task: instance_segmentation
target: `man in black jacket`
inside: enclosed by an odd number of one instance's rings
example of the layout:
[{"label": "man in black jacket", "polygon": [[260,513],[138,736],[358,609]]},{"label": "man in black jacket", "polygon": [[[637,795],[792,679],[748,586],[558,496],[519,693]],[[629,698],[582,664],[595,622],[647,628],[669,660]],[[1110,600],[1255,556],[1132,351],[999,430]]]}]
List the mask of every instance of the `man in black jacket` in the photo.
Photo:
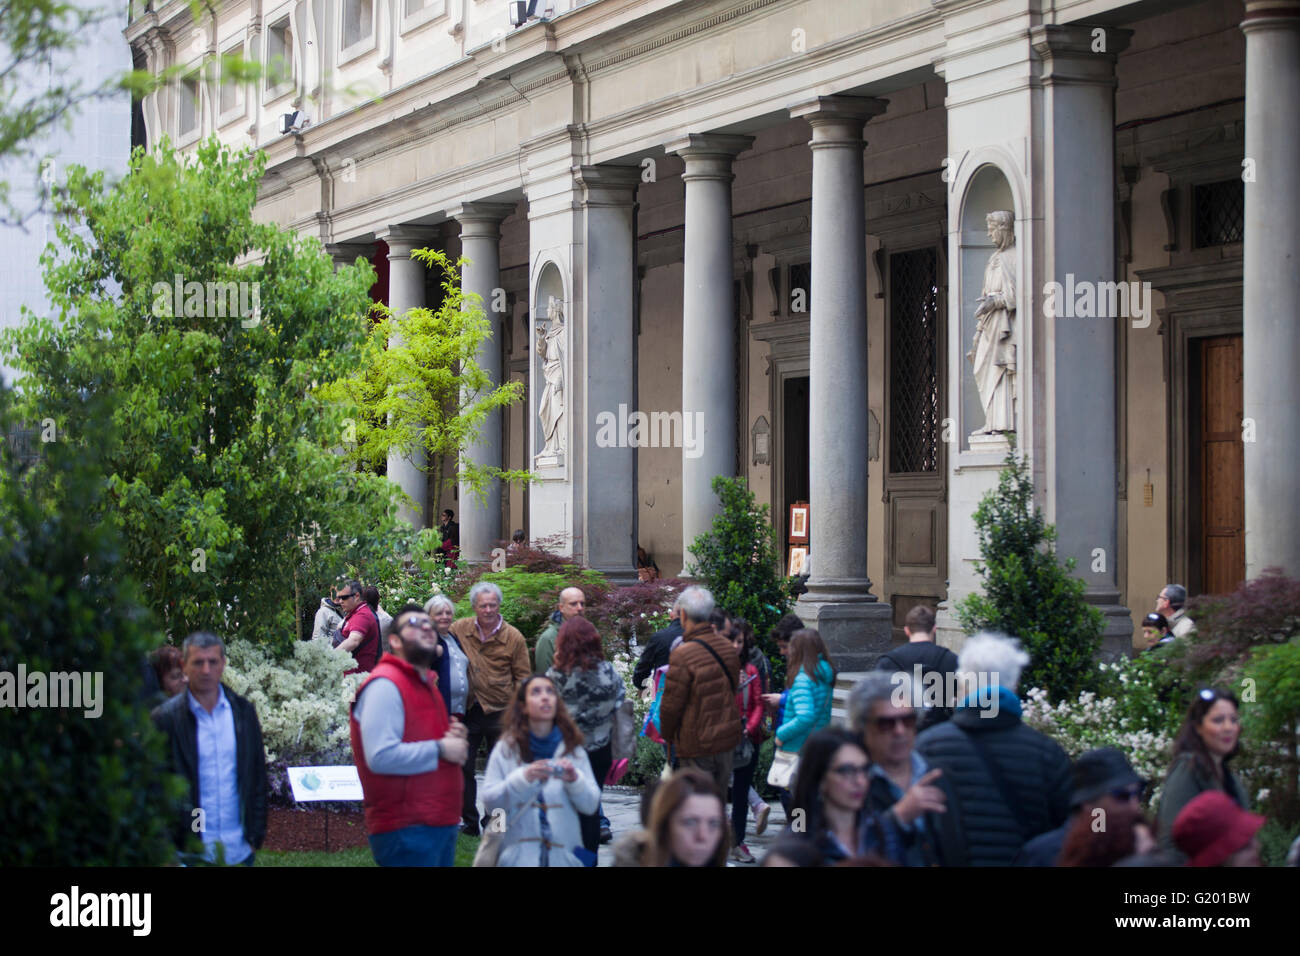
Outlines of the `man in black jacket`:
[{"label": "man in black jacket", "polygon": [[189,812],[177,822],[173,838],[181,852],[193,833],[202,836],[205,860],[253,866],[255,851],[262,846],[266,831],[268,782],[260,723],[253,705],[221,684],[226,662],[225,646],[218,636],[199,631],[186,638],[182,646],[183,664],[189,687],[153,711],[155,725],[167,736],[174,770],[190,783]]},{"label": "man in black jacket", "polygon": [[1015,641],[1002,635],[981,632],[967,640],[959,655],[959,682],[965,696],[955,701],[953,718],[929,729],[918,737],[916,749],[931,767],[940,768],[956,803],[971,866],[1011,866],[1024,843],[1063,824],[1068,816],[1071,791],[1070,761],[1058,743],[1021,723],[1021,705],[1015,691],[1021,672],[1030,659]]},{"label": "man in black jacket", "polygon": [[957,667],[957,656],[950,650],[934,643],[935,614],[929,607],[918,605],[910,610],[905,619],[904,631],[908,638],[908,643],[892,649],[878,659],[875,670],[893,673],[902,672],[909,675],[916,690],[921,692],[916,696],[926,705],[918,712],[918,730],[922,731],[951,717],[951,708],[944,703],[934,705],[925,700],[925,688],[936,686],[949,688]]},{"label": "man in black jacket", "polygon": [[[634,669],[633,676],[634,687],[638,687],[660,667],[668,664],[670,653],[675,642],[682,637],[683,631],[679,620],[675,617],[668,627],[654,633],[649,640]],[[673,612],[676,614],[676,605]]]}]

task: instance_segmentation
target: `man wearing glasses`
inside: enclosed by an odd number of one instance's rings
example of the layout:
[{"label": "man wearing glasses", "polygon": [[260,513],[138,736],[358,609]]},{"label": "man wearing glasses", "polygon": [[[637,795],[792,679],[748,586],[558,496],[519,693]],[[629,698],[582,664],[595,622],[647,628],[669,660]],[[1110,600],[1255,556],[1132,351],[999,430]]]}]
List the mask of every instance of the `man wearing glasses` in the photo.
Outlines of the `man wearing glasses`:
[{"label": "man wearing glasses", "polygon": [[1187,590],[1179,584],[1168,584],[1163,588],[1158,596],[1155,611],[1167,619],[1169,632],[1176,638],[1186,637],[1189,633],[1195,630],[1195,623],[1185,612],[1184,607],[1187,597]]},{"label": "man wearing glasses", "polygon": [[966,849],[960,832],[947,812],[950,798],[940,770],[932,769],[914,748],[917,731],[917,713],[908,703],[913,697],[907,672],[889,673],[876,670],[857,682],[850,692],[847,709],[851,728],[860,736],[872,762],[868,774],[867,806],[878,816],[891,813],[900,833],[903,855],[897,862],[907,866],[966,865]]},{"label": "man wearing glasses", "polygon": [[462,794],[461,767],[468,754],[465,726],[449,716],[432,669],[436,663],[438,640],[431,618],[416,604],[406,604],[391,623],[388,640],[391,652],[383,657],[359,689],[351,710],[350,727],[353,752],[363,790],[366,826],[375,862],[381,866],[453,866]]},{"label": "man wearing glasses", "polygon": [[357,667],[346,673],[372,672],[381,654],[381,644],[379,624],[373,612],[362,596],[360,582],[353,580],[342,586],[334,597],[341,608],[344,619],[341,631],[343,639],[338,646],[342,650],[352,653],[357,662]]}]

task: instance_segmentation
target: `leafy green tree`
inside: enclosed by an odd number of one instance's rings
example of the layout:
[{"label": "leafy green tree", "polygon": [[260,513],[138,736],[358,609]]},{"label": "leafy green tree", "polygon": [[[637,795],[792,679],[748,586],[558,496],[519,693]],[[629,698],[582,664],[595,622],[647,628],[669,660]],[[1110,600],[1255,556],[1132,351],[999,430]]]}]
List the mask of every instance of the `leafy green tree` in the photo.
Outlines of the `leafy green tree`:
[{"label": "leafy green tree", "polygon": [[492,410],[503,409],[524,396],[523,383],[508,381],[496,386],[475,359],[481,344],[492,332],[477,293],[463,294],[458,278],[466,259],[452,263],[443,252],[433,249],[416,250],[411,257],[442,272],[442,299],[438,309],[416,308],[398,316],[380,305],[374,308],[378,315],[353,374],[323,390],[323,394],[341,403],[357,420],[357,441],[351,450],[358,463],[377,468],[393,454],[407,455],[421,447],[426,455],[425,470],[434,477],[430,502],[440,502],[447,471],[456,466],[458,479],[482,496],[491,481],[529,481],[532,477],[527,470],[508,470],[476,464],[463,453],[476,438]]},{"label": "leafy green tree", "polygon": [[[84,520],[86,512],[102,507],[103,483],[90,456],[60,440],[40,444],[34,463],[24,467],[10,441],[0,441],[0,578],[5,582],[6,600],[0,603],[0,848],[0,866],[159,865],[172,855],[168,827],[173,803],[188,791],[171,773],[163,742],[148,717],[152,702],[142,697],[145,654],[163,642],[130,581],[123,578],[113,528]],[[0,383],[0,434],[9,434],[11,395]]]},{"label": "leafy green tree", "polygon": [[1043,688],[1053,702],[1076,696],[1080,690],[1090,689],[1096,679],[1096,656],[1100,646],[1103,619],[1099,610],[1086,602],[1084,582],[1072,576],[1074,559],[1060,565],[1055,554],[1056,529],[1047,523],[1033,501],[1033,482],[1025,462],[1017,457],[1013,443],[1000,474],[997,489],[984,497],[973,515],[980,539],[981,561],[975,563],[985,592],[969,594],[957,607],[958,620],[968,634],[981,630],[999,631],[1019,639],[1032,660],[1019,680],[1021,689]]},{"label": "leafy green tree", "polygon": [[1286,643],[1255,648],[1246,667],[1239,695],[1241,699],[1243,722],[1259,783],[1269,790],[1268,817],[1294,828],[1300,821],[1300,638],[1292,637]]},{"label": "leafy green tree", "polygon": [[[61,320],[33,316],[3,339],[22,375],[21,386],[27,420],[51,421],[61,438],[92,452],[91,435],[108,429],[114,437],[100,455],[108,496],[85,518],[112,521],[123,535],[123,569],[142,584],[146,600],[174,638],[203,626],[263,641],[288,642],[295,636],[295,583],[314,555],[350,550],[372,553],[386,545],[396,526],[393,486],[383,478],[356,473],[336,450],[351,436],[339,410],[317,397],[317,387],[345,375],[355,362],[374,272],[363,262],[336,272],[318,242],[252,219],[264,155],[233,152],[211,139],[185,158],[165,145],[153,154],[136,151],[125,180],[108,190],[101,175],[71,168],[58,237],[64,250],[44,257],[47,287]],[[108,420],[85,417],[82,395],[103,396],[109,403]]]},{"label": "leafy green tree", "polygon": [[765,643],[769,630],[792,606],[788,578],[781,578],[777,570],[781,561],[767,504],[759,507],[744,478],[714,476],[711,489],[720,497],[722,509],[714,518],[711,530],[697,537],[689,548],[696,560],[689,573],[700,580],[713,594],[718,606],[744,618],[753,625],[757,640]]}]

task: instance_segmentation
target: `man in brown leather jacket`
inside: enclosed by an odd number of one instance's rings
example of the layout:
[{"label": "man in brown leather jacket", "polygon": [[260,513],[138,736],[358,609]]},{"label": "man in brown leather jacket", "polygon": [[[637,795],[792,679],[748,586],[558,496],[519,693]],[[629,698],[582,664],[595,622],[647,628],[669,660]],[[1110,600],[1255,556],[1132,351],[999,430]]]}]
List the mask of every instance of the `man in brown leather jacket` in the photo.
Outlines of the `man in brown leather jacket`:
[{"label": "man in brown leather jacket", "polygon": [[684,632],[681,642],[671,653],[660,710],[661,732],[682,767],[697,767],[710,775],[724,794],[731,778],[734,751],[742,736],[743,728],[735,699],[740,663],[733,645],[715,632],[709,621],[715,604],[712,594],[702,587],[692,586],[683,591],[674,606],[674,615],[681,623]]}]

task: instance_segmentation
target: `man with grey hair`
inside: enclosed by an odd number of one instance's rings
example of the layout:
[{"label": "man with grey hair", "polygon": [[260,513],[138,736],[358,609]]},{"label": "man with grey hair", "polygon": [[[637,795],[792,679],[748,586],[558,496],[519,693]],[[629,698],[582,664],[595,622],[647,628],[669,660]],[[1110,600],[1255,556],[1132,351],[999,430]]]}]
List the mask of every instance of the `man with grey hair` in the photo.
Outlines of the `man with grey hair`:
[{"label": "man with grey hair", "polygon": [[470,693],[464,722],[468,737],[468,756],[464,765],[464,794],[462,810],[462,831],[477,836],[488,821],[479,817],[475,768],[480,745],[485,744],[489,754],[501,733],[501,717],[518,687],[531,673],[527,644],[523,636],[516,628],[505,622],[500,612],[502,593],[495,583],[480,581],[470,589],[469,599],[474,615],[454,621],[449,632],[455,636],[468,659],[470,682]]},{"label": "man with grey hair", "polygon": [[1172,583],[1165,586],[1158,596],[1155,611],[1166,618],[1170,632],[1176,638],[1183,638],[1196,629],[1194,621],[1186,615],[1184,608],[1187,597],[1187,590],[1181,585]]},{"label": "man with grey hair", "polygon": [[1070,761],[1058,743],[1022,723],[1020,702],[1016,692],[1021,672],[1030,660],[1015,640],[1004,635],[982,632],[968,639],[958,655],[959,691],[952,719],[925,731],[918,737],[916,749],[929,765],[942,770],[953,797],[948,810],[957,810],[966,842],[970,866],[1009,866],[1027,841],[1061,825],[1068,815],[1070,798]]},{"label": "man with grey hair", "polygon": [[167,737],[173,770],[188,781],[190,790],[187,810],[174,827],[174,840],[182,855],[186,842],[197,832],[203,841],[203,861],[251,866],[266,834],[268,783],[262,734],[256,710],[251,703],[220,683],[226,664],[226,650],[220,638],[208,631],[190,634],[182,644],[183,667],[189,686],[152,712],[153,723]]},{"label": "man with grey hair", "polygon": [[711,775],[720,792],[725,794],[731,777],[734,749],[741,741],[743,726],[736,702],[740,664],[739,656],[731,642],[719,635],[711,624],[714,602],[712,594],[704,587],[692,586],[682,592],[674,606],[674,611],[683,628],[682,642],[671,652],[660,707],[660,730],[681,766],[697,768]]},{"label": "man with grey hair", "polygon": [[537,639],[534,655],[534,673],[543,674],[550,668],[553,661],[558,630],[565,621],[582,614],[585,608],[585,593],[579,587],[567,587],[558,594],[557,609],[553,612],[548,625]]},{"label": "man with grey hair", "polygon": [[950,798],[940,769],[931,769],[923,757],[915,751],[917,713],[913,705],[912,679],[906,672],[873,672],[853,685],[846,705],[850,728],[860,736],[869,755],[867,805],[877,818],[887,817],[899,836],[900,858],[893,862],[908,866],[966,866],[965,847],[954,815],[947,812]]}]

